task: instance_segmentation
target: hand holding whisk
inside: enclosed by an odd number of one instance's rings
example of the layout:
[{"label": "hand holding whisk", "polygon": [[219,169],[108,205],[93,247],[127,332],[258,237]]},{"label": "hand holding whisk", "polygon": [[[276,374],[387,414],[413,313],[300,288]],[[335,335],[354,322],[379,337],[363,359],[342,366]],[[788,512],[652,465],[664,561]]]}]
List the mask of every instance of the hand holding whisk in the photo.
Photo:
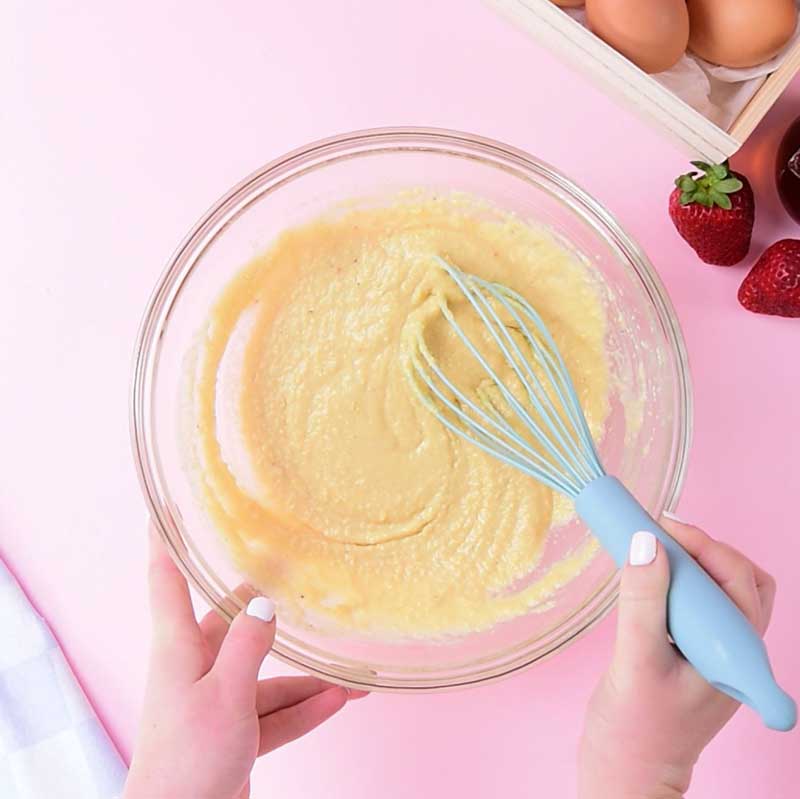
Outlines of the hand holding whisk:
[{"label": "hand holding whisk", "polygon": [[701,675],[716,688],[757,710],[766,725],[779,731],[794,728],[797,715],[796,704],[775,682],[763,641],[740,610],[696,561],[655,522],[618,479],[606,474],[598,456],[573,382],[554,340],[538,313],[518,294],[507,287],[470,275],[437,257],[438,263],[464,296],[483,327],[480,342],[466,333],[443,297],[439,308],[454,334],[481,367],[485,381],[472,391],[459,384],[459,374],[447,374],[426,343],[421,329],[416,333],[408,376],[423,403],[448,429],[492,456],[573,499],[577,512],[620,566],[624,563],[633,534],[643,529],[654,534],[664,546],[670,560],[671,582],[668,600],[668,628],[673,641]]}]

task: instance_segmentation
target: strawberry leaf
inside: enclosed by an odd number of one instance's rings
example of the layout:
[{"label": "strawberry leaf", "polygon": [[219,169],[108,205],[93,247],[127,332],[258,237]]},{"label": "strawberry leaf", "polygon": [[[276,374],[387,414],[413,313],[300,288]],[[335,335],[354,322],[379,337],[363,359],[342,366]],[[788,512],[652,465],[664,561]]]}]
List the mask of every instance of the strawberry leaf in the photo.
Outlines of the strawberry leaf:
[{"label": "strawberry leaf", "polygon": [[710,208],[717,206],[729,211],[732,207],[730,196],[743,189],[745,183],[730,172],[727,160],[720,164],[711,164],[700,160],[691,162],[693,166],[702,171],[702,175],[694,172],[682,175],[676,179],[675,184],[680,191],[680,203],[685,206],[694,203]]},{"label": "strawberry leaf", "polygon": [[726,194],[734,193],[742,189],[744,184],[737,178],[727,178],[714,184],[713,188],[717,191]]},{"label": "strawberry leaf", "polygon": [[726,210],[730,210],[732,206],[731,201],[727,194],[717,191],[715,187],[709,190],[709,198],[713,203]]},{"label": "strawberry leaf", "polygon": [[716,201],[718,206],[726,210],[731,210],[732,206],[732,203],[728,195],[722,193]]},{"label": "strawberry leaf", "polygon": [[711,166],[711,174],[719,180],[722,181],[728,177],[729,172],[726,161],[726,164],[716,164]]},{"label": "strawberry leaf", "polygon": [[694,201],[701,205],[708,207],[712,207],[713,203],[707,191],[703,189],[699,189],[694,192]]}]

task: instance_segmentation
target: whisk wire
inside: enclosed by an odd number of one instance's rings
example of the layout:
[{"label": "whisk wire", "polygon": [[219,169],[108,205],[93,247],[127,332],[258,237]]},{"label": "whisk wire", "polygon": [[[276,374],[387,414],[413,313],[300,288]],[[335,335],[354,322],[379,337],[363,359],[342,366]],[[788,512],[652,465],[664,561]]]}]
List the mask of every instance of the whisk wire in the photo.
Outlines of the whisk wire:
[{"label": "whisk wire", "polygon": [[[573,456],[573,461],[571,465],[586,483],[592,479],[590,468],[582,458],[580,450],[576,452],[574,444],[574,431],[569,431],[541,381],[522,352],[516,341],[509,331],[508,326],[501,320],[489,299],[479,291],[474,290],[474,296],[479,299],[484,308],[492,318],[493,324],[489,326],[490,333],[526,391],[529,398],[560,446],[565,457]],[[512,312],[519,330],[530,345],[542,355],[546,354],[522,321],[512,310],[509,305],[491,284],[480,281],[480,285],[498,302]],[[563,406],[565,399],[547,364],[543,363],[546,372],[554,386]],[[511,349],[516,357],[512,357],[507,350],[507,346]]]},{"label": "whisk wire", "polygon": [[[476,436],[470,436],[461,428],[452,422],[443,414],[437,410],[432,408],[435,417],[448,429],[455,434],[467,440],[486,453],[542,482],[555,490],[559,490],[571,496],[575,496],[577,490],[574,486],[561,483],[558,479],[532,466],[525,461],[518,458],[513,451],[491,434],[482,430],[476,425],[469,424],[477,432]],[[417,372],[432,390],[437,391],[424,374]],[[496,442],[493,444],[486,444],[482,439],[482,435]],[[448,404],[460,416],[464,417],[448,402]]]},{"label": "whisk wire", "polygon": [[[527,411],[509,389],[466,334],[456,320],[447,305],[442,303],[442,312],[454,331],[491,378],[507,403],[519,416],[525,424],[535,435],[540,444],[561,467],[569,473],[574,472],[575,468],[549,439],[539,424]],[[483,321],[502,350],[506,359],[513,363],[513,360],[497,335],[485,313],[475,299],[472,291],[467,287],[462,279],[462,274],[453,269],[450,265],[443,262],[446,270]],[[538,400],[534,404],[544,418],[548,416]]]},{"label": "whisk wire", "polygon": [[[542,320],[537,315],[531,317],[538,330],[546,335],[551,349],[543,346],[536,336],[532,334],[514,306],[519,306],[524,313],[533,310],[517,295],[511,297],[513,304],[508,301],[504,295],[510,291],[477,278],[476,281],[482,284],[513,318],[520,331],[533,350],[547,378],[555,389],[560,403],[566,414],[572,430],[567,430],[560,414],[553,410],[553,414],[565,437],[572,443],[576,437],[582,446],[576,447],[562,444],[576,458],[576,466],[588,482],[604,473],[594,449],[594,444],[583,414],[578,404],[574,389],[569,379],[566,367]],[[517,347],[517,352],[522,360],[530,379],[547,398],[548,405],[552,408],[552,402],[543,387],[541,381]],[[550,350],[555,352],[559,359],[557,364]]]},{"label": "whisk wire", "polygon": [[[606,472],[603,468],[584,414],[580,406],[576,393],[569,377],[569,372],[557,345],[542,319],[519,294],[505,287],[499,287],[502,293],[508,295],[520,309],[533,323],[547,346],[543,348],[536,339],[528,334],[528,338],[542,359],[550,368],[548,372],[557,388],[560,397],[585,448],[584,453],[591,466],[591,470],[595,477],[603,476]],[[516,314],[510,309],[516,319]],[[527,330],[523,323],[522,327]]]},{"label": "whisk wire", "polygon": [[[422,399],[432,412],[448,429],[478,446],[490,455],[495,455],[505,462],[544,482],[553,488],[573,496],[581,489],[552,469],[550,463],[517,434],[500,414],[488,405],[495,419],[460,391],[439,368],[423,341],[419,341],[420,350],[429,367],[454,396],[459,404],[452,401],[435,383],[414,357],[413,364],[416,374],[441,403],[475,434],[471,436],[455,424],[417,387]],[[513,446],[477,422],[462,409],[464,405],[473,413],[528,454],[521,456]],[[493,445],[487,444],[484,439],[488,439]]]}]

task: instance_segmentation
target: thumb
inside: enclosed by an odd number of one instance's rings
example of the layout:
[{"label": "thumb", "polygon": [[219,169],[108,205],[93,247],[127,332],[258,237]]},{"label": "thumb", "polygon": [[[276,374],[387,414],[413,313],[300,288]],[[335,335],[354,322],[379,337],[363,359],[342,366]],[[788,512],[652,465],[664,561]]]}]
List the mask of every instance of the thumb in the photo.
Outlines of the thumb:
[{"label": "thumb", "polygon": [[667,627],[666,601],[669,584],[669,564],[666,552],[652,532],[642,531],[634,534],[631,541],[628,562],[623,569],[619,595],[617,632],[613,668],[618,678],[626,681],[644,671],[653,670],[663,673],[674,663],[675,652],[668,640]]},{"label": "thumb", "polygon": [[274,611],[276,606],[272,600],[262,596],[252,598],[245,610],[239,613],[233,621],[223,641],[211,672],[227,685],[233,702],[241,705],[243,709],[248,709],[251,704],[255,708],[259,669],[264,659],[271,649],[275,635]]}]

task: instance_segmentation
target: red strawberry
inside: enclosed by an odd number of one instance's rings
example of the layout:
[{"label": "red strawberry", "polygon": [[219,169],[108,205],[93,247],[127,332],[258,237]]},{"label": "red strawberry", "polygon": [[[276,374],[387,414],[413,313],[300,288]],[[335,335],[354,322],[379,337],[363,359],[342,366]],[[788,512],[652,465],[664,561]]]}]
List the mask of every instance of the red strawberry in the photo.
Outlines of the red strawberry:
[{"label": "red strawberry", "polygon": [[735,265],[745,258],[749,250],[755,217],[755,208],[753,192],[747,178],[740,174],[730,171],[727,163],[710,165],[699,160],[691,163],[705,174],[698,176],[697,171],[680,176],[675,182],[677,188],[670,194],[669,205],[670,216],[680,234],[706,263],[724,266]]},{"label": "red strawberry", "polygon": [[753,312],[788,317],[800,317],[800,240],[784,239],[770,246],[759,259],[743,282],[738,293],[738,299],[745,308]]}]

